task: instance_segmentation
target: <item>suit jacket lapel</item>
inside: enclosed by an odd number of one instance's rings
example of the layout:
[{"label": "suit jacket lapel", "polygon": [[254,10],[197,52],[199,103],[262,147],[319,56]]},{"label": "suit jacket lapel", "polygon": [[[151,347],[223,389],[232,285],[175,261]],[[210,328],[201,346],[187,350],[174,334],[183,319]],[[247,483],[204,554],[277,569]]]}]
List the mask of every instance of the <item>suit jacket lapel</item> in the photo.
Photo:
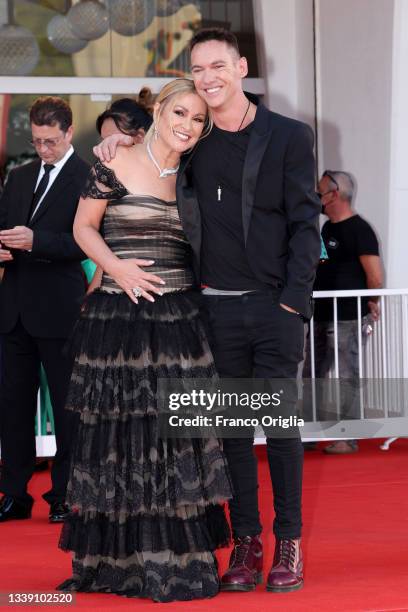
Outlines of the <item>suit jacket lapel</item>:
[{"label": "suit jacket lapel", "polygon": [[30,213],[34,192],[41,166],[41,161],[42,160],[38,159],[31,163],[27,167],[27,177],[22,187],[23,189],[23,193],[21,203],[21,217],[20,221],[21,225],[27,225],[29,220],[28,217]]},{"label": "suit jacket lapel", "polygon": [[57,201],[58,194],[64,190],[70,181],[76,165],[76,155],[74,152],[66,162],[42,201],[36,213],[29,222],[29,226],[36,224],[39,219],[43,216],[51,205]]},{"label": "suit jacket lapel", "polygon": [[259,103],[256,114],[253,128],[250,135],[243,171],[242,184],[242,212],[244,235],[245,245],[247,240],[251,216],[254,203],[255,194],[257,179],[261,162],[272,133],[273,129],[271,129],[269,113],[265,106]]},{"label": "suit jacket lapel", "polygon": [[194,150],[191,155],[182,158],[177,178],[177,204],[180,218],[184,232],[197,258],[199,259],[201,247],[201,218],[199,206],[196,194],[192,184],[192,178],[189,174],[188,167],[194,154]]}]

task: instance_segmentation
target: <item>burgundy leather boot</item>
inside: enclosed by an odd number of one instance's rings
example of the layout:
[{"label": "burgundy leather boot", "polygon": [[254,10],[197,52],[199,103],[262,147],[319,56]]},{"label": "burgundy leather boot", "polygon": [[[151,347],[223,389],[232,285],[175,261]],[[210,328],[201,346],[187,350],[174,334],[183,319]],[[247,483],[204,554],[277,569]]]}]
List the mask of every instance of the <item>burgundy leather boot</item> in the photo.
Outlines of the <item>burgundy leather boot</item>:
[{"label": "burgundy leather boot", "polygon": [[255,589],[256,585],[262,583],[263,551],[260,536],[245,536],[234,540],[234,548],[231,554],[229,568],[221,579],[221,591],[251,591]]},{"label": "burgundy leather boot", "polygon": [[303,585],[303,560],[302,551],[300,545],[300,538],[296,539],[276,539],[275,553],[271,571],[268,576],[266,590],[273,592],[287,592],[300,589]]}]

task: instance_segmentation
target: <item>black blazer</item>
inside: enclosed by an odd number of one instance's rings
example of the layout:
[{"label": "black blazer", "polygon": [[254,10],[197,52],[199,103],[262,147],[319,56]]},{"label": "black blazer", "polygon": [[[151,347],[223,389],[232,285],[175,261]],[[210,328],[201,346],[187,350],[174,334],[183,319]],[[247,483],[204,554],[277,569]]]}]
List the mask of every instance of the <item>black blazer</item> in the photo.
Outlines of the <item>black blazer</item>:
[{"label": "black blazer", "polygon": [[74,241],[72,228],[80,194],[89,172],[89,164],[73,153],[64,165],[42,202],[32,221],[28,219],[35,187],[41,165],[39,159],[11,171],[0,200],[0,229],[9,229],[19,225],[26,225],[34,231],[32,252],[13,250],[13,261],[4,263],[5,270],[0,292],[0,333],[11,332],[20,315],[24,327],[31,335],[44,338],[64,338],[68,336],[78,315],[85,290],[84,277],[80,262],[87,257]]},{"label": "black blazer", "polygon": [[[320,255],[319,215],[321,211],[321,204],[315,192],[315,165],[313,151],[314,136],[311,128],[305,124],[269,111],[265,106],[259,103],[249,141],[242,179],[242,215],[245,244],[248,262],[256,278],[270,286],[282,289],[280,301],[292,307],[308,319],[312,316],[311,297],[316,269]],[[177,196],[180,215],[184,230],[194,252],[194,268],[198,277],[201,251],[201,221],[199,204],[194,191],[190,165],[194,166],[194,156],[211,155],[211,137],[203,140],[189,158],[182,161],[177,182]]]}]

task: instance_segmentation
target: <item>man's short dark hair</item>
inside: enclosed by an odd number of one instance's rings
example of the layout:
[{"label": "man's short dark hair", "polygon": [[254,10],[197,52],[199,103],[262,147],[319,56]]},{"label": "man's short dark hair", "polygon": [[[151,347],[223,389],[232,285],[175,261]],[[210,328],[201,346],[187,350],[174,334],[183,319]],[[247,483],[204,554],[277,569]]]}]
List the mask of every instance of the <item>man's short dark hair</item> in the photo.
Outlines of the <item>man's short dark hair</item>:
[{"label": "man's short dark hair", "polygon": [[205,28],[200,30],[194,35],[190,41],[189,47],[191,52],[195,45],[213,40],[221,42],[225,42],[227,45],[235,50],[239,57],[241,56],[240,52],[237,38],[234,33],[229,30],[223,28],[217,27],[212,28]]},{"label": "man's short dark hair", "polygon": [[72,111],[66,101],[59,97],[50,96],[36,99],[30,109],[30,122],[38,126],[54,126],[58,123],[60,128],[65,133],[72,124]]}]

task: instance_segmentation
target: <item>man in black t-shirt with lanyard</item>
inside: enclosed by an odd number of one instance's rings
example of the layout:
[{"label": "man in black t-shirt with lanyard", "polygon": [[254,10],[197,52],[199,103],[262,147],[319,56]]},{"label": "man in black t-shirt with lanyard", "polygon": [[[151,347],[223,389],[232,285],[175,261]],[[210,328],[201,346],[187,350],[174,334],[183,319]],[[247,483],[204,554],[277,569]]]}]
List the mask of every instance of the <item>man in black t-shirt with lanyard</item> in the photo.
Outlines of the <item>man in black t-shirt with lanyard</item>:
[{"label": "man in black t-shirt with lanyard", "polygon": [[[298,364],[303,356],[303,321],[311,316],[311,290],[320,253],[320,238],[318,224],[320,206],[314,187],[313,133],[308,125],[269,111],[258,99],[243,93],[242,80],[248,73],[247,60],[240,55],[236,39],[232,32],[214,29],[200,31],[190,40],[191,70],[197,91],[209,106],[214,123],[213,131],[198,145],[191,162],[193,182],[199,205],[197,209],[181,215],[196,227],[196,234],[183,224],[200,266],[200,277],[210,324],[210,343],[218,373],[223,378],[296,379]],[[301,528],[301,497],[303,452],[300,436],[276,436],[275,432],[265,431],[275,510],[274,532],[276,540],[274,559],[267,578],[267,591],[286,592],[301,588],[303,583],[303,564],[300,544]],[[228,570],[221,578],[221,591],[252,591],[262,580],[262,526],[259,518],[257,465],[253,450],[253,438],[224,438],[224,448],[232,479],[234,496],[229,505],[234,542]],[[183,203],[183,191],[178,189],[178,198]]]},{"label": "man in black t-shirt with lanyard", "polygon": [[[330,219],[323,225],[322,236],[329,258],[319,264],[314,290],[344,290],[382,288],[383,278],[377,238],[370,224],[353,211],[351,205],[354,192],[354,181],[349,173],[338,171],[325,171],[319,183],[319,190],[324,213]],[[357,298],[342,298],[337,300],[339,377],[344,383],[359,379]],[[315,361],[315,378],[325,378],[334,363],[334,328],[333,299],[319,299],[315,300],[314,319]],[[375,297],[361,299],[361,312],[363,329],[362,340],[366,340],[369,320],[377,320],[379,316],[379,308]],[[338,440],[327,446],[325,452],[331,454],[342,454],[356,452],[359,448],[356,440]],[[359,397],[348,394],[348,400],[341,402],[342,418],[357,418],[359,414]],[[304,378],[310,378],[310,353],[308,342],[307,346]]]}]

